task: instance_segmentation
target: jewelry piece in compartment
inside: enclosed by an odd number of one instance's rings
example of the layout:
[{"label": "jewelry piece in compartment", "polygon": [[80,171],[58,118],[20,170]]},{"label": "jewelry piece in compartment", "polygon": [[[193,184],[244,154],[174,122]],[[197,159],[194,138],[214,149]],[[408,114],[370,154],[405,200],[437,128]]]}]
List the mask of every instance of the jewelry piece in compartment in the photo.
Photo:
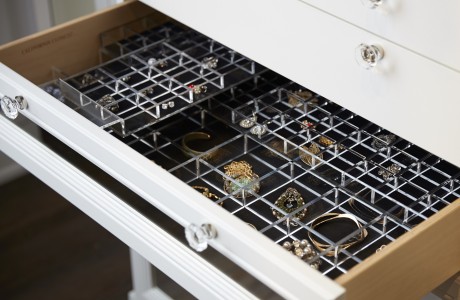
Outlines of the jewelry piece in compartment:
[{"label": "jewelry piece in compartment", "polygon": [[[323,224],[336,220],[344,219],[345,220],[350,220],[356,225],[360,232],[357,236],[354,236],[344,243],[338,245],[339,251],[350,247],[362,241],[367,237],[368,233],[366,229],[360,224],[356,217],[350,214],[332,213],[327,213],[320,216],[314,220],[311,224],[311,229],[314,229]],[[324,244],[318,241],[313,238],[313,234],[309,230],[308,236],[311,241],[316,248],[321,251],[324,251],[333,245],[329,244]],[[327,256],[334,256],[336,253],[335,249],[326,253]]]},{"label": "jewelry piece in compartment", "polygon": [[251,223],[247,223],[247,225],[256,230],[258,229],[255,227],[256,226]]},{"label": "jewelry piece in compartment", "polygon": [[[300,147],[307,152],[308,152],[317,156],[318,158],[323,159],[323,155],[319,147],[316,143],[312,142],[309,147],[305,146]],[[310,166],[313,166],[313,156],[299,149],[299,156],[302,161],[306,164]],[[315,163],[316,166],[319,163]]]},{"label": "jewelry piece in compartment", "polygon": [[311,122],[307,120],[303,120],[301,123],[301,129],[305,130],[310,129],[314,129],[315,127],[314,123]]},{"label": "jewelry piece in compartment", "polygon": [[245,193],[245,191],[250,190],[255,193],[258,193],[260,189],[259,176],[252,171],[252,166],[245,161],[232,161],[229,165],[224,166],[225,174],[230,177],[235,181],[228,179],[224,176],[224,189],[227,193],[232,194],[237,198],[242,198],[244,194],[246,196],[251,196],[251,193]]},{"label": "jewelry piece in compartment", "polygon": [[202,67],[205,69],[215,69],[217,67],[218,59],[219,58],[213,57],[207,57],[202,60]]},{"label": "jewelry piece in compartment", "polygon": [[[305,204],[304,200],[300,193],[294,188],[289,187],[285,192],[281,194],[277,200],[275,201],[275,205],[282,210],[288,214],[294,212]],[[300,220],[305,217],[307,212],[307,207],[294,214],[292,218],[288,218],[282,223],[287,225],[287,221],[291,226],[295,226],[299,225],[294,220]],[[277,219],[281,219],[286,216],[279,211],[274,208],[271,208],[273,214]]]},{"label": "jewelry piece in compartment", "polygon": [[148,88],[142,91],[141,94],[145,96],[150,95],[148,94],[153,94],[154,90],[154,89],[155,88],[151,87],[149,88]]},{"label": "jewelry piece in compartment", "polygon": [[[220,198],[216,195],[210,192],[209,188],[201,186],[192,186],[192,188],[193,188],[199,192],[204,196],[209,199],[214,200],[219,200]],[[222,206],[223,206],[223,202],[220,202],[219,205]]]},{"label": "jewelry piece in compartment", "polygon": [[154,58],[149,58],[151,59],[148,59],[147,63],[150,68],[157,67],[163,68],[168,66],[168,65],[167,61],[162,59],[160,60],[158,60]]},{"label": "jewelry piece in compartment", "polygon": [[[324,136],[320,136],[317,141],[320,144],[326,147],[330,147],[330,146],[334,145],[334,141]],[[345,147],[341,144],[337,144],[337,149],[340,151],[345,149]]]},{"label": "jewelry piece in compartment", "polygon": [[203,85],[196,85],[190,84],[188,87],[192,90],[195,95],[203,94],[207,92],[207,86],[202,84]]},{"label": "jewelry piece in compartment", "polygon": [[[293,92],[294,95],[290,94],[288,97],[288,103],[293,106],[297,106],[303,103],[303,101],[305,101],[312,97],[312,93],[311,92],[307,90],[303,91],[302,90],[298,90]],[[294,97],[297,96],[299,97]]]},{"label": "jewelry piece in compartment", "polygon": [[121,81],[126,82],[128,82],[131,78],[131,76],[125,76],[121,78]]},{"label": "jewelry piece in compartment", "polygon": [[388,245],[384,244],[382,245],[377,249],[376,249],[375,253],[378,253],[382,251],[382,250]]},{"label": "jewelry piece in compartment", "polygon": [[112,96],[108,94],[106,95],[105,95],[97,101],[97,105],[98,104],[110,110],[110,111],[115,113],[119,111],[119,106],[115,99]]},{"label": "jewelry piece in compartment", "polygon": [[382,150],[387,148],[389,144],[393,143],[396,139],[396,136],[392,134],[388,134],[388,135],[383,134],[375,137],[374,138],[371,144],[372,147],[376,150]]},{"label": "jewelry piece in compartment", "polygon": [[[306,239],[300,241],[295,239],[292,243],[287,241],[283,243],[283,248],[295,255],[299,258],[303,260],[307,261],[312,259],[318,255],[314,248],[313,247]],[[321,261],[322,260],[318,259],[313,262],[310,263],[310,266],[315,269],[318,270],[320,265],[321,265]]]},{"label": "jewelry piece in compartment", "polygon": [[99,78],[97,76],[93,76],[93,75],[89,73],[85,73],[82,77],[80,81],[80,88],[83,88],[88,86],[92,84],[97,82]]},{"label": "jewelry piece in compartment", "polygon": [[242,120],[239,123],[240,127],[246,128],[250,128],[255,125],[256,120],[257,122],[257,117],[253,112],[253,116]]},{"label": "jewelry piece in compartment", "polygon": [[396,164],[392,164],[385,169],[381,169],[378,171],[378,175],[381,175],[385,181],[389,181],[393,179],[393,175],[394,176],[400,173],[402,167]]},{"label": "jewelry piece in compartment", "polygon": [[[210,140],[212,136],[208,134],[203,132],[192,132],[188,133],[183,136],[181,141],[182,151],[187,157],[195,157],[201,155],[207,151],[202,151],[191,149],[189,145],[187,144],[191,141],[200,140]],[[216,150],[214,150],[202,156],[201,158],[205,160],[212,158],[213,156],[216,152]],[[165,103],[167,107],[169,105]]]},{"label": "jewelry piece in compartment", "polygon": [[266,125],[256,125],[250,129],[251,134],[260,136],[266,133],[267,132],[267,128]]}]

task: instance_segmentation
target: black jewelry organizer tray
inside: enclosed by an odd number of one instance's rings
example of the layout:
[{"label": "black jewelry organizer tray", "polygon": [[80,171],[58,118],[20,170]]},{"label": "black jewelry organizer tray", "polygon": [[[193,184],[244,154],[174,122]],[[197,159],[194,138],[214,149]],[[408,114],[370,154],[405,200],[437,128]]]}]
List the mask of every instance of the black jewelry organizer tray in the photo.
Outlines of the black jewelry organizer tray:
[{"label": "black jewelry organizer tray", "polygon": [[[309,231],[314,240],[331,246],[317,255],[313,260],[321,260],[319,271],[333,279],[338,276],[455,200],[460,197],[460,169],[344,108],[275,73],[199,33],[171,22],[151,30],[149,18],[102,35],[101,57],[109,60],[92,69],[45,86],[46,90],[139,152],[191,186],[204,186],[219,197],[217,203],[280,245],[287,241],[307,239]],[[223,191],[224,180],[233,180],[225,174],[224,167],[233,161],[247,161],[259,177],[260,189],[257,193],[245,186],[242,199]],[[357,237],[361,231],[348,219],[337,219],[312,230],[311,225],[315,218],[333,212],[354,215],[368,232],[368,237],[344,250],[339,246]],[[296,188],[306,203],[288,215],[273,204],[288,187]],[[191,158],[183,152],[182,137],[191,132],[204,132],[210,135],[210,139],[189,141],[187,146],[203,154]],[[239,123],[254,116],[259,130],[267,131],[262,134],[253,134],[250,128],[242,128]],[[100,100],[108,94],[118,107],[113,111],[113,103],[104,107]],[[300,220],[294,218],[295,213],[307,208],[306,217]],[[210,58],[218,60],[216,68],[206,66],[205,61]],[[281,220],[274,217],[273,210],[281,211],[284,216]],[[206,90],[195,94],[194,87],[206,86]],[[313,143],[320,152],[307,151]],[[308,164],[300,156],[309,157]]]}]

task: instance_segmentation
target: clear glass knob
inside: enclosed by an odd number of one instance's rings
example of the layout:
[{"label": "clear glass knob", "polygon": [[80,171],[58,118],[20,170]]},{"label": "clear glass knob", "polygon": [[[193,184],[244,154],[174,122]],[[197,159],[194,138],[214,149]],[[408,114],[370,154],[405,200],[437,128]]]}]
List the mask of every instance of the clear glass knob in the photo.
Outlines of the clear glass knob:
[{"label": "clear glass knob", "polygon": [[208,245],[208,241],[216,237],[217,233],[213,226],[210,224],[203,224],[200,226],[193,224],[191,224],[185,228],[185,235],[188,242],[191,248],[198,252],[202,252],[206,249]]},{"label": "clear glass knob", "polygon": [[372,9],[374,9],[382,4],[383,0],[361,0],[362,4],[366,7]]},{"label": "clear glass knob", "polygon": [[26,108],[27,104],[26,100],[21,96],[17,96],[13,99],[7,96],[5,96],[1,98],[0,102],[2,110],[7,117],[11,119],[16,119],[19,113],[19,110],[22,110]]},{"label": "clear glass knob", "polygon": [[383,58],[384,53],[382,48],[380,46],[374,45],[369,45],[362,43],[356,48],[355,53],[355,57],[358,63],[359,64],[363,67],[367,69],[369,69],[375,67],[379,61]]}]

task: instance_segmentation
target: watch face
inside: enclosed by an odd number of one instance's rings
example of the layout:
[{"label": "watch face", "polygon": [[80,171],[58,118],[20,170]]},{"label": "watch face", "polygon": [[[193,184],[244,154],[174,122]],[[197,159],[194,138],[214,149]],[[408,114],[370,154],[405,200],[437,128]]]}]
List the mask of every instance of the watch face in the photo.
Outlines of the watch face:
[{"label": "watch face", "polygon": [[2,110],[7,117],[13,119],[15,119],[18,115],[18,110],[14,104],[11,98],[4,96],[1,100],[1,106]]}]

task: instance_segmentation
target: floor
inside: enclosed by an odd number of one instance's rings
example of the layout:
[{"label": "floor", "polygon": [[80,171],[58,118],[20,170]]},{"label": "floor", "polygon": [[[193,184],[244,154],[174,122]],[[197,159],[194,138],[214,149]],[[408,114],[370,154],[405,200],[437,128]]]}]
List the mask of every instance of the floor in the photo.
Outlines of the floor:
[{"label": "floor", "polygon": [[[0,187],[0,299],[70,299],[87,300],[98,299],[127,299],[127,293],[132,289],[128,247],[32,175],[27,175]],[[160,273],[159,280],[172,294],[173,298],[192,298],[187,293]]]}]

